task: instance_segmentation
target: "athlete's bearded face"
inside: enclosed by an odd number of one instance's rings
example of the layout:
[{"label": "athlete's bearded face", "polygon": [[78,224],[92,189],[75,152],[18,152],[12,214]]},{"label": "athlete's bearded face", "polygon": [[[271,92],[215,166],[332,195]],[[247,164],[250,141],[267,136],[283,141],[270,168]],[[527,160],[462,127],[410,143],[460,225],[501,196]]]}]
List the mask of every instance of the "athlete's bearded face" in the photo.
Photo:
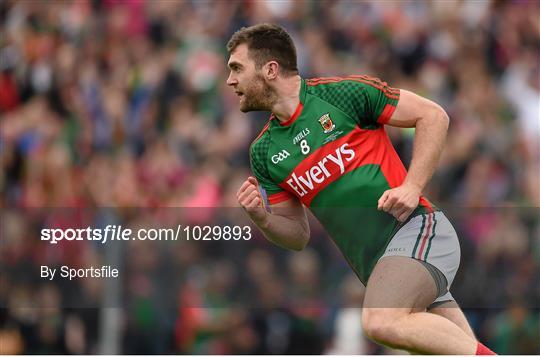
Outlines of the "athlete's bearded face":
[{"label": "athlete's bearded face", "polygon": [[227,84],[233,88],[240,100],[240,109],[242,112],[257,111],[270,111],[272,106],[275,95],[273,90],[267,83],[265,79],[261,68],[257,69],[254,61],[249,57],[247,44],[241,44],[232,52],[228,64],[231,71],[227,80]]}]

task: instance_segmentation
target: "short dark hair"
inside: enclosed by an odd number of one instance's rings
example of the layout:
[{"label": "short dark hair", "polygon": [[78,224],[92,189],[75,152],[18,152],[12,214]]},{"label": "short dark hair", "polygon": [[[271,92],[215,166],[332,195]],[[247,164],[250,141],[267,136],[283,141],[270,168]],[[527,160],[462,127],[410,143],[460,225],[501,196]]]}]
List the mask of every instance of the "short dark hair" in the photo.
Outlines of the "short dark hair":
[{"label": "short dark hair", "polygon": [[269,61],[273,60],[277,62],[283,71],[287,74],[298,74],[296,50],[292,39],[285,29],[277,25],[273,24],[264,23],[248,27],[244,27],[233,34],[227,45],[227,50],[231,53],[241,44],[247,44],[249,56],[253,59],[257,67],[260,68]]}]

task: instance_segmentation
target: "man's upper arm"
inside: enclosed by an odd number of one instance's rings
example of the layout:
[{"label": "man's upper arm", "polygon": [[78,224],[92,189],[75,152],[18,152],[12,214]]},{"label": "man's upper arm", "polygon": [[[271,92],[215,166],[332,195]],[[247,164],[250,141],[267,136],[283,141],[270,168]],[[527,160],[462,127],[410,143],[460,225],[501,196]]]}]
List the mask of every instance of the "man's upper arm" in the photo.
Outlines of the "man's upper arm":
[{"label": "man's upper arm", "polygon": [[366,127],[383,125],[387,123],[393,114],[400,99],[400,90],[392,87],[385,82],[377,78],[361,75],[363,76],[352,76],[351,79],[355,82],[358,87],[358,91],[360,100],[357,109],[357,114],[360,120],[360,125]]},{"label": "man's upper arm", "polygon": [[387,125],[401,127],[415,127],[417,121],[423,117],[430,116],[431,113],[444,112],[440,106],[429,100],[409,91],[392,87],[380,79],[367,76],[353,76],[354,80],[361,86],[360,91],[363,104],[359,108],[358,116],[360,117],[362,123],[366,125]]},{"label": "man's upper arm", "polygon": [[399,127],[415,127],[417,121],[423,117],[429,116],[430,113],[445,111],[437,104],[412,92],[402,89],[400,92],[400,98],[395,110],[386,123],[387,125]]}]

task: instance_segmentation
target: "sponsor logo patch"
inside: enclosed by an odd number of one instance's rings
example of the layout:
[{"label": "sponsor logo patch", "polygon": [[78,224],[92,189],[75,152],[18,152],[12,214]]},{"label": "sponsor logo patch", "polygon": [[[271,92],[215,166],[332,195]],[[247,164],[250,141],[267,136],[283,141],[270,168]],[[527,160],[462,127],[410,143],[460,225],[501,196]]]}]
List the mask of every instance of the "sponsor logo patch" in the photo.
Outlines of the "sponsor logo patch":
[{"label": "sponsor logo patch", "polygon": [[297,172],[293,172],[289,179],[285,182],[299,195],[297,196],[302,197],[314,190],[319,186],[324,184],[325,181],[332,176],[336,175],[340,176],[346,171],[346,164],[355,158],[355,152],[350,148],[348,143],[345,143],[324,157],[313,165],[303,173]]},{"label": "sponsor logo patch", "polygon": [[285,149],[276,154],[271,157],[271,161],[275,164],[277,164],[290,156],[290,153],[286,150]]},{"label": "sponsor logo patch", "polygon": [[304,128],[302,131],[295,135],[294,139],[293,140],[293,145],[295,145],[301,140],[306,137],[310,134],[309,128]]},{"label": "sponsor logo patch", "polygon": [[395,247],[396,248],[391,248],[387,249],[386,253],[392,253],[405,252],[406,250],[405,248]]}]

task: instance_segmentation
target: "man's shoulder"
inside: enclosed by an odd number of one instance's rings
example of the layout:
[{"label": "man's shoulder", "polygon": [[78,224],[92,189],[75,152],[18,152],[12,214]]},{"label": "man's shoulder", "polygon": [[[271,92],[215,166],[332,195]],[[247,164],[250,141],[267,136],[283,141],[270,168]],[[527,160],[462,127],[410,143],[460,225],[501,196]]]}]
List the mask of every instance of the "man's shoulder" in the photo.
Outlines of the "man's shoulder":
[{"label": "man's shoulder", "polygon": [[307,79],[305,80],[308,90],[314,91],[321,90],[341,90],[347,87],[354,86],[361,87],[362,85],[370,83],[376,81],[380,81],[376,78],[367,76],[368,75],[349,75],[345,76],[321,77]]},{"label": "man's shoulder", "polygon": [[359,95],[364,91],[368,82],[367,76],[359,75],[349,75],[351,76],[337,77],[327,77],[306,79],[306,83],[307,93],[333,105],[342,106],[344,101],[354,101],[359,99]]},{"label": "man's shoulder", "polygon": [[311,78],[305,80],[308,91],[314,94],[319,92],[338,91],[346,91],[351,89],[356,90],[360,88],[375,88],[382,89],[388,86],[388,84],[377,77],[361,74],[352,74],[354,75],[327,77]]},{"label": "man's shoulder", "polygon": [[308,94],[326,103],[339,108],[355,119],[362,110],[364,100],[361,94],[365,86],[363,76],[352,75],[343,77],[327,77],[306,79],[306,86]]}]

